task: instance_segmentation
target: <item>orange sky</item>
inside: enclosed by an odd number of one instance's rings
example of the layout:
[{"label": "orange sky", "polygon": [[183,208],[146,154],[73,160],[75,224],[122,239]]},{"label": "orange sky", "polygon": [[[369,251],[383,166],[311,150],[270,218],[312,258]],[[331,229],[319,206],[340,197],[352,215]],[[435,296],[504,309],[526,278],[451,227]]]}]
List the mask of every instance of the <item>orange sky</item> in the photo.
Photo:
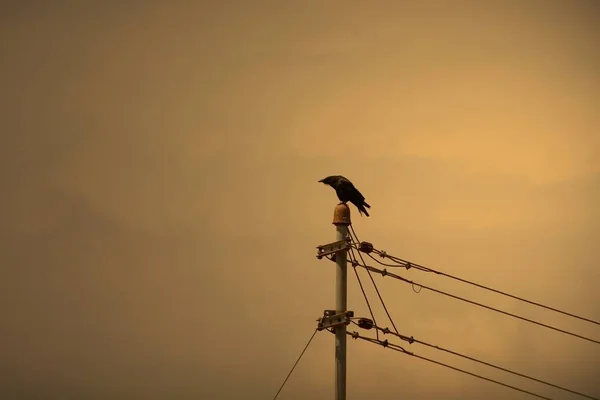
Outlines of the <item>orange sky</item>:
[{"label": "orange sky", "polygon": [[[4,127],[0,136],[0,397],[8,399],[272,399],[324,310],[334,306],[334,269],[330,262],[315,260],[315,246],[335,240],[331,217],[337,200],[333,191],[316,181],[334,173],[351,178],[372,206],[370,219],[351,212],[358,235],[392,254],[600,321],[597,254],[600,227],[600,8],[595,1],[426,1],[184,2],[5,2],[0,5],[0,112]],[[418,294],[398,281],[376,279],[399,330],[405,334],[599,397],[600,347],[424,291]],[[525,395],[362,342],[348,341],[348,399],[527,399]],[[333,336],[319,332],[279,399],[333,398]],[[411,279],[600,340],[600,328],[411,270],[398,272]],[[557,399],[576,398],[412,344],[411,351]],[[369,313],[352,273],[349,278],[349,308],[362,316]]]}]

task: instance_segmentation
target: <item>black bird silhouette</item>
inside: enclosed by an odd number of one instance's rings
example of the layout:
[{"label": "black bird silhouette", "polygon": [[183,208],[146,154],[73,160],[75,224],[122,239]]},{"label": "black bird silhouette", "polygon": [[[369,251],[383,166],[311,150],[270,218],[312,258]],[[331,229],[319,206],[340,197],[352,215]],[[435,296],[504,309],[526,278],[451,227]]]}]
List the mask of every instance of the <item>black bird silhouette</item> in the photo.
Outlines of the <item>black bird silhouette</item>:
[{"label": "black bird silhouette", "polygon": [[366,203],[364,197],[356,188],[352,183],[352,182],[343,176],[339,175],[332,175],[334,176],[329,176],[319,181],[320,182],[330,186],[335,189],[337,196],[342,203],[346,204],[348,201],[355,205],[362,217],[363,212],[368,218],[369,214],[365,207],[370,208],[370,205]]}]

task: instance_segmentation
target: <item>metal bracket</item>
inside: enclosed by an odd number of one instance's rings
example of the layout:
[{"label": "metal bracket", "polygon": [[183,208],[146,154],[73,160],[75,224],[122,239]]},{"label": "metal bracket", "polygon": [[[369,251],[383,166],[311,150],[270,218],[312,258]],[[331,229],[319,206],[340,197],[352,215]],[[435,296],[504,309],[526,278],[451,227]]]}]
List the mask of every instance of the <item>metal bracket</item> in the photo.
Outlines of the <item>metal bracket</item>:
[{"label": "metal bracket", "polygon": [[317,246],[317,258],[320,259],[330,254],[334,254],[341,251],[346,251],[351,248],[349,236],[347,239],[342,240],[331,243],[325,245]]},{"label": "metal bracket", "polygon": [[354,317],[353,311],[347,311],[336,315],[335,310],[325,310],[322,318],[318,319],[318,325],[317,330],[321,331],[328,328],[334,328],[340,325],[347,325],[350,323],[350,319]]}]

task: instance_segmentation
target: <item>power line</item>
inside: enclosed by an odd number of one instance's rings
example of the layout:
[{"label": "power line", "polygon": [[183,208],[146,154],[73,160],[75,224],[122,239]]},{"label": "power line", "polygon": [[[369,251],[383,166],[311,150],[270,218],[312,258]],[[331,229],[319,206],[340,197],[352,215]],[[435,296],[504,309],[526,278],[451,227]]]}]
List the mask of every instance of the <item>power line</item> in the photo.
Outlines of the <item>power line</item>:
[{"label": "power line", "polygon": [[486,381],[493,383],[539,398],[547,400],[552,400],[554,399],[531,392],[496,380],[480,375],[428,358],[408,351],[396,344],[391,343],[386,340],[380,340],[373,338],[362,336],[357,332],[348,332],[346,333],[355,339],[361,339],[371,343],[381,345],[382,347],[397,351],[401,353],[445,367]]},{"label": "power line", "polygon": [[409,284],[418,286],[425,289],[459,300],[493,311],[518,319],[528,322],[568,335],[594,343],[600,344],[600,341],[593,339],[574,333],[549,325],[527,318],[480,303],[455,295],[421,284],[412,281],[390,272],[385,269],[381,270],[377,268],[364,264],[357,263],[356,260],[352,261],[348,260],[354,266],[359,266],[373,272],[381,274],[383,276],[389,276],[393,278]]},{"label": "power line", "polygon": [[274,400],[276,400],[278,396],[293,372],[296,366],[311,343],[314,337],[318,330],[315,329],[315,330],[304,348],[296,361],[279,389],[273,399]]},{"label": "power line", "polygon": [[554,384],[520,373],[468,356],[442,347],[418,340],[411,336],[410,337],[397,333],[395,333],[388,328],[382,328],[371,322],[363,318],[358,318],[359,322],[357,323],[356,318],[351,322],[364,329],[370,329],[372,328],[385,334],[391,334],[400,338],[410,344],[415,343],[429,347],[466,359],[518,376],[562,390],[570,393],[588,398],[594,400],[600,400],[600,399]]},{"label": "power line", "polygon": [[[375,324],[376,324],[376,320],[369,301],[368,296],[367,296],[361,281],[360,277],[356,268],[353,268],[353,270],[357,279],[362,293],[365,300],[371,316]],[[351,248],[350,247],[350,251],[352,259],[355,259],[354,252],[355,251]],[[377,336],[377,340],[379,337],[379,333],[377,330],[376,334]]]},{"label": "power line", "polygon": [[[376,292],[378,296],[386,314],[389,320],[397,333],[398,331],[392,318],[383,299],[370,271],[367,270]],[[358,237],[357,237],[352,225],[350,225],[351,232],[350,238],[359,241]],[[355,270],[355,264],[358,264],[358,261],[354,257],[354,253],[351,251],[352,265]],[[362,255],[360,251],[357,252],[363,264],[366,264]]]},{"label": "power line", "polygon": [[413,268],[425,272],[433,273],[442,276],[464,283],[486,290],[508,297],[533,305],[587,322],[598,325],[600,325],[600,322],[552,307],[533,301],[484,285],[468,280],[440,271],[402,259],[388,254],[384,251],[373,248],[372,252],[378,255],[382,258],[387,258],[398,264],[396,265],[382,262],[378,260],[370,254],[366,254],[381,265],[389,267],[402,267],[408,269]]}]

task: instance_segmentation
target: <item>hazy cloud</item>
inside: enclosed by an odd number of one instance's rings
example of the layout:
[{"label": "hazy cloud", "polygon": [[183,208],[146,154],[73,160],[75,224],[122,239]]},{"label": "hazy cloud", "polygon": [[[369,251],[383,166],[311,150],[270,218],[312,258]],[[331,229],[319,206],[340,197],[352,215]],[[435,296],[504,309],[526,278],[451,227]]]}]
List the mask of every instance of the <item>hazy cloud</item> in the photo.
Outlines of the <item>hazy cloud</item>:
[{"label": "hazy cloud", "polygon": [[[3,133],[0,138],[0,275],[2,324],[0,330],[0,391],[6,399],[214,399],[267,398],[275,393],[324,310],[333,306],[334,272],[331,262],[315,260],[315,246],[333,240],[332,213],[336,200],[333,192],[316,181],[337,172],[352,178],[373,207],[370,219],[351,214],[358,236],[398,256],[598,320],[600,315],[596,258],[600,221],[600,175],[598,129],[598,6],[583,1],[574,3],[491,4],[418,2],[367,7],[357,4],[222,4],[218,6],[130,2],[120,5],[23,3],[2,6],[0,34]],[[375,277],[399,330],[404,334],[597,396],[598,346],[421,290],[417,295],[408,284]],[[349,399],[411,399],[528,398],[502,388],[362,342],[349,341]],[[330,398],[333,390],[333,339],[327,332],[318,333],[280,399]],[[596,327],[412,270],[397,273],[419,282],[598,339]],[[559,399],[572,397],[411,344],[411,351]],[[349,270],[349,306],[358,316],[369,314],[354,275]],[[388,325],[367,275],[361,274],[381,325]]]}]

